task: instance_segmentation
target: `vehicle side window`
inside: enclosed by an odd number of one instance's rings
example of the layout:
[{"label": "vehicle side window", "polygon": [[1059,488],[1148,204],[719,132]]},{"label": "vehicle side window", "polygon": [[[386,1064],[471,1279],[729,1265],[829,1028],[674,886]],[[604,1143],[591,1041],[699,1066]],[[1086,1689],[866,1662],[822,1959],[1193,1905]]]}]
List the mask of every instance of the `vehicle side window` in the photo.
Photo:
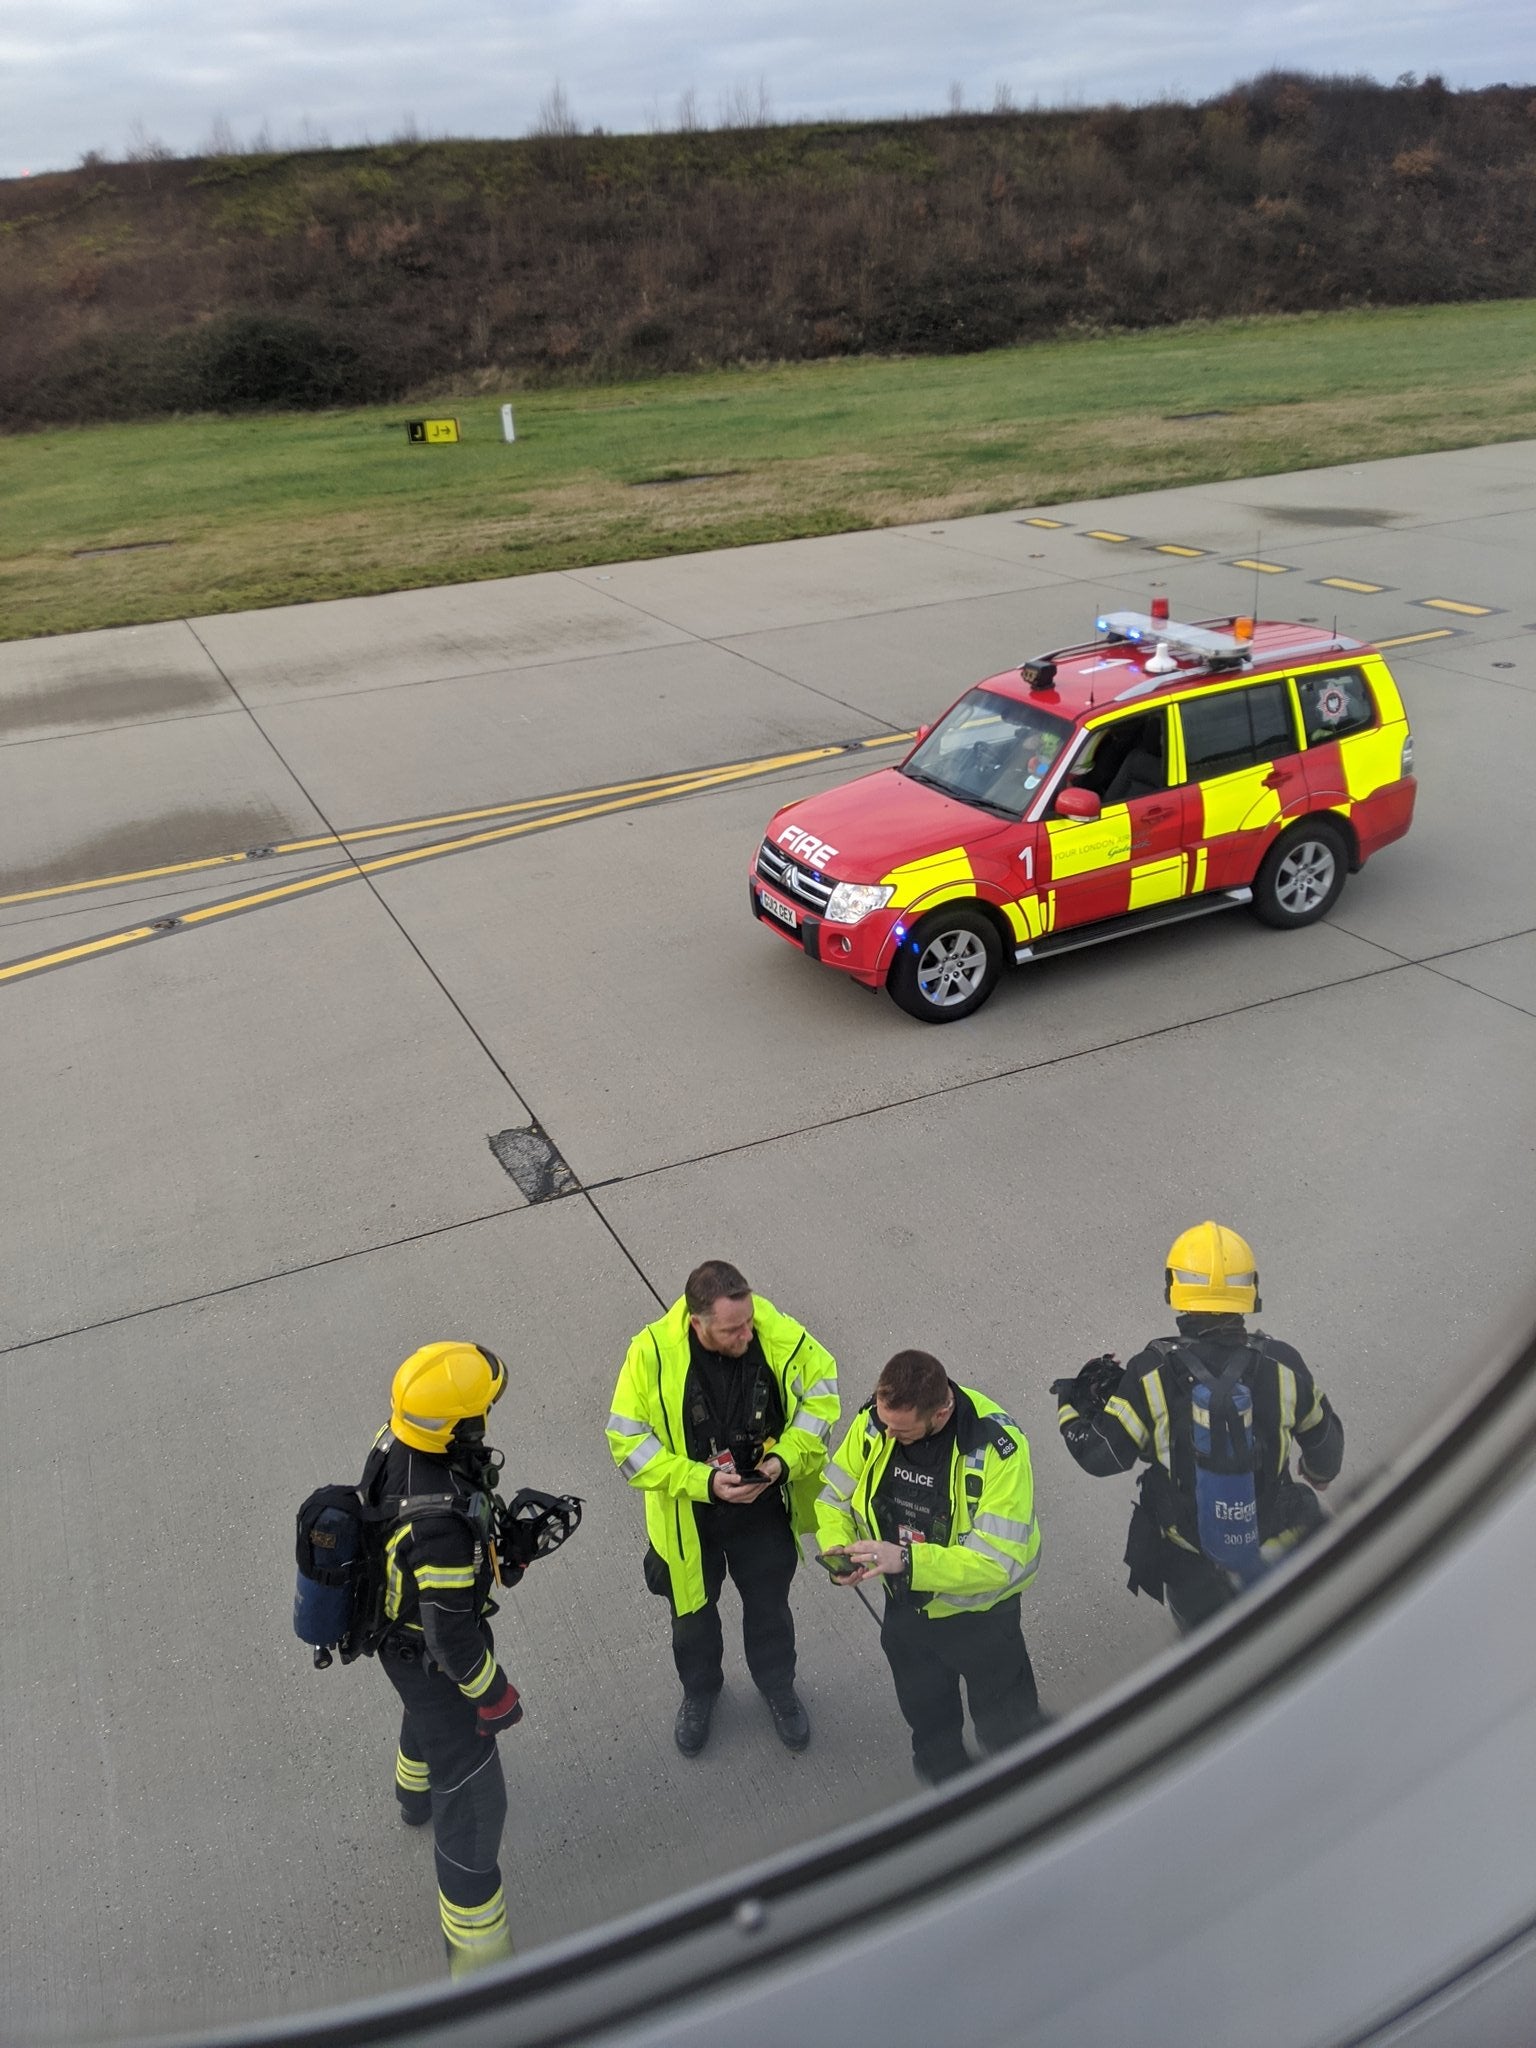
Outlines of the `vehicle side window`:
[{"label": "vehicle side window", "polygon": [[1297,688],[1308,745],[1319,746],[1374,726],[1377,721],[1376,707],[1362,672],[1353,668],[1297,678]]},{"label": "vehicle side window", "polygon": [[1295,753],[1299,748],[1284,684],[1272,681],[1185,702],[1180,706],[1189,780],[1206,780]]},{"label": "vehicle side window", "polygon": [[1106,806],[1157,792],[1167,787],[1166,712],[1161,708],[1117,720],[1096,730],[1069,773],[1072,785],[1094,791]]}]

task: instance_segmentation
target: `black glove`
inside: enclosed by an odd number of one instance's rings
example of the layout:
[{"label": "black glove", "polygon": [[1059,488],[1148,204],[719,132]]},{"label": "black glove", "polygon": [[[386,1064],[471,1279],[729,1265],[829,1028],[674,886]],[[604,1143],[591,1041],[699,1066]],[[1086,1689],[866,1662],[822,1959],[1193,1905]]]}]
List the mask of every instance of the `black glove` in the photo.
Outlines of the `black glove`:
[{"label": "black glove", "polygon": [[1082,1416],[1100,1413],[1118,1388],[1123,1375],[1123,1369],[1114,1354],[1103,1354],[1089,1362],[1072,1378],[1059,1379],[1052,1383],[1050,1390],[1059,1403],[1070,1403]]}]

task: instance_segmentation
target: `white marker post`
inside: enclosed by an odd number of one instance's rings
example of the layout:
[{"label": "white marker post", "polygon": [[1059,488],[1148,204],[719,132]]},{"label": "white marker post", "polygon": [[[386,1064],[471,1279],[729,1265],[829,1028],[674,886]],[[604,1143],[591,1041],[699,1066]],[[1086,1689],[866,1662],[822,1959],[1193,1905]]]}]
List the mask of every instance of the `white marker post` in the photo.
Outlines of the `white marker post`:
[{"label": "white marker post", "polygon": [[501,408],[501,412],[504,440],[508,443],[514,442],[516,438],[512,404],[504,403]]}]

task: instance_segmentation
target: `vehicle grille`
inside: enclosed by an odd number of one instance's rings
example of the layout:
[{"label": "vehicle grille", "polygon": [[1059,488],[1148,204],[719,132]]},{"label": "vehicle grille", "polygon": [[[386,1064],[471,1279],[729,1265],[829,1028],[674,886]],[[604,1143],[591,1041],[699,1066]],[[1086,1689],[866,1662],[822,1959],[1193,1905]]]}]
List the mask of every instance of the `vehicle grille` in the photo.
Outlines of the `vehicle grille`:
[{"label": "vehicle grille", "polygon": [[791,859],[766,838],[760,847],[755,870],[760,879],[771,884],[792,901],[824,914],[835,884],[818,876],[810,869]]}]

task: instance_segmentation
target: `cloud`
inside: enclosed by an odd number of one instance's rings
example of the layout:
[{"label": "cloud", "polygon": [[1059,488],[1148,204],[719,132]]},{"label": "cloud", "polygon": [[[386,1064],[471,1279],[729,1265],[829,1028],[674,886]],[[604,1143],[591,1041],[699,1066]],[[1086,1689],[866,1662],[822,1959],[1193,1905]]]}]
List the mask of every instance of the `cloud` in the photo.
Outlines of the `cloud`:
[{"label": "cloud", "polygon": [[521,0],[444,0],[426,17],[414,0],[275,0],[250,27],[187,0],[53,0],[49,10],[0,40],[0,67],[12,87],[0,151],[0,174],[72,164],[88,148],[119,155],[135,120],[180,151],[196,150],[220,116],[244,139],[262,128],[278,139],[321,128],[337,143],[386,137],[411,116],[424,134],[525,134],[556,80],[580,124],[627,131],[674,119],[679,96],[691,88],[706,122],[734,95],[765,89],[776,118],[864,117],[943,110],[957,85],[966,106],[988,107],[1001,83],[1019,105],[1208,96],[1272,66],[1390,78],[1405,70],[1442,73],[1455,86],[1536,75],[1536,15],[1505,0],[1473,8],[1452,0],[1274,0],[1242,0],[1215,19],[1206,0],[1140,5],[1084,0],[1070,6],[979,0],[946,11],[920,0],[732,0]]}]

